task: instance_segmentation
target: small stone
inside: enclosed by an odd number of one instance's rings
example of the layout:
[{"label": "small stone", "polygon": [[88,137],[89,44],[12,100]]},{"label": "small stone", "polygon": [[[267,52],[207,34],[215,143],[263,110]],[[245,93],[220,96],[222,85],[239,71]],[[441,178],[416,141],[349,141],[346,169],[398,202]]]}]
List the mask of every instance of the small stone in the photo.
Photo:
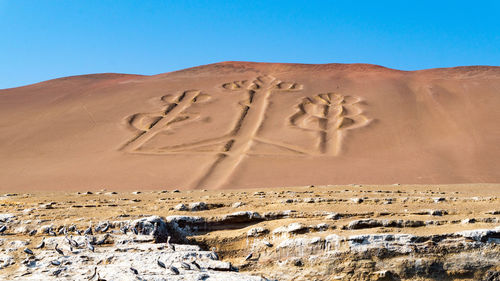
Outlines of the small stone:
[{"label": "small stone", "polygon": [[244,205],[244,203],[242,202],[236,202],[232,204],[232,208],[238,208]]},{"label": "small stone", "polygon": [[296,258],[292,260],[292,263],[294,266],[301,267],[303,266],[303,263],[301,259],[300,258]]},{"label": "small stone", "polygon": [[17,227],[14,231],[14,233],[22,234],[26,234],[30,232],[30,228],[29,230],[27,226],[19,226],[21,227]]},{"label": "small stone", "polygon": [[314,228],[315,230],[320,231],[325,231],[329,229],[330,225],[329,225],[325,223],[321,223],[317,225]]},{"label": "small stone", "polygon": [[460,222],[463,224],[471,224],[476,222],[476,219],[474,218],[468,218],[464,219]]},{"label": "small stone", "polygon": [[332,214],[327,215],[325,218],[329,220],[337,220],[341,218],[342,216],[340,214],[336,213],[332,213]]},{"label": "small stone", "polygon": [[363,202],[364,200],[361,198],[351,198],[350,200],[355,203],[359,204]]},{"label": "small stone", "polygon": [[372,274],[372,279],[369,280],[380,281],[399,280],[399,278],[396,278],[396,277],[391,271],[387,270],[380,270],[382,271],[377,271]]},{"label": "small stone", "polygon": [[49,203],[43,204],[38,207],[41,209],[54,209],[53,204],[54,206],[55,202],[51,202]]},{"label": "small stone", "polygon": [[33,208],[29,208],[25,209],[22,211],[24,215],[28,215],[32,213],[35,209]]},{"label": "small stone", "polygon": [[448,213],[447,211],[443,210],[429,210],[429,214],[433,216],[440,216],[447,215]]},{"label": "small stone", "polygon": [[5,214],[0,214],[0,222],[4,222],[2,223],[8,222],[15,218],[16,216],[12,214],[8,214],[9,213]]},{"label": "small stone", "polygon": [[315,200],[312,198],[304,198],[303,201],[305,203],[315,203]]},{"label": "small stone", "polygon": [[42,233],[48,234],[49,232],[53,230],[53,225],[45,225],[41,227],[39,232]]},{"label": "small stone", "polygon": [[177,205],[174,208],[174,210],[181,211],[187,211],[188,209],[188,208],[185,204],[181,203]]},{"label": "small stone", "polygon": [[443,197],[436,197],[434,198],[433,199],[434,203],[438,203],[446,201],[447,200]]},{"label": "small stone", "polygon": [[255,227],[257,228],[253,228],[248,231],[247,234],[248,237],[256,237],[261,236],[265,234],[269,233],[269,229],[261,227]]},{"label": "small stone", "polygon": [[262,242],[265,246],[269,247],[273,247],[273,244],[266,240],[263,240]]}]

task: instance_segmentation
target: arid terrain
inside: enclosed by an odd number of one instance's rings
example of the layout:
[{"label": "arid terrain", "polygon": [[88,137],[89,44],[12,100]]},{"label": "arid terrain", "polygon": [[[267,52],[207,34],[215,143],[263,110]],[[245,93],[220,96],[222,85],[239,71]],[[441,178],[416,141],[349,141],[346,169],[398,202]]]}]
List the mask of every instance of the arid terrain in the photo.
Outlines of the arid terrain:
[{"label": "arid terrain", "polygon": [[0,91],[0,240],[0,280],[304,280],[500,280],[500,67],[476,66],[410,71],[401,71],[367,64],[331,64],[319,65],[225,62],[151,76],[107,73],[67,77]]},{"label": "arid terrain", "polygon": [[394,184],[499,183],[498,160],[500,156],[500,109],[500,67],[477,66],[415,71],[402,71],[366,64],[334,64],[316,65],[225,62],[151,76],[116,74],[97,74],[61,78],[23,87],[0,90],[0,191],[61,190],[65,191],[110,188],[117,190],[189,188],[244,188],[361,183],[366,184]]},{"label": "arid terrain", "polygon": [[[126,192],[107,190],[92,192],[38,192],[6,194],[1,198],[2,225],[8,226],[1,237],[0,276],[6,280],[45,280],[51,277],[66,280],[88,280],[96,270],[102,280],[213,280],[288,280],[498,280],[500,273],[500,184],[465,184],[461,185],[404,185],[372,186],[358,185],[291,187],[287,188],[236,190],[174,190]],[[166,230],[151,234],[142,221],[156,221]],[[202,266],[199,270],[191,264],[195,250],[186,248],[187,244],[200,246],[195,255]],[[155,255],[170,266],[178,267],[178,275],[157,265]],[[95,237],[95,248],[93,252],[87,248],[84,236]],[[222,264],[203,266],[205,256]],[[44,249],[34,249],[43,239],[48,243]],[[162,249],[171,243],[177,247],[175,251]],[[63,253],[58,254],[54,248],[58,240]],[[91,236],[81,233],[89,227],[93,227]],[[169,244],[165,244],[166,235],[173,237]],[[182,268],[182,261],[191,265],[189,269]],[[26,248],[33,250],[33,255],[22,252]],[[64,236],[80,243],[66,242]],[[132,227],[137,227],[139,234],[133,234]],[[128,267],[138,270],[135,275]]]}]

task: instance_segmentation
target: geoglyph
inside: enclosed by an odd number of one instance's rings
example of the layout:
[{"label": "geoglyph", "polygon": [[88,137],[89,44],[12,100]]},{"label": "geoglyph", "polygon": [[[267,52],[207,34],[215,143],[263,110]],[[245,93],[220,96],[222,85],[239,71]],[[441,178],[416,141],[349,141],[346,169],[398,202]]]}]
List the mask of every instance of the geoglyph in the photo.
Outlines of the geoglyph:
[{"label": "geoglyph", "polygon": [[[144,145],[154,139],[159,133],[171,130],[173,126],[182,126],[200,120],[202,113],[196,115],[185,111],[194,104],[201,104],[209,102],[215,102],[209,94],[199,90],[188,90],[176,96],[166,95],[160,99],[166,104],[159,112],[137,113],[127,117],[128,125],[138,131],[137,135],[132,138],[122,146],[120,150],[131,153],[162,155],[187,154],[208,154],[213,156],[212,161],[196,179],[195,187],[219,187],[227,180],[247,155],[262,156],[280,156],[285,150],[287,156],[310,157],[330,157],[337,156],[340,152],[343,137],[348,131],[362,127],[368,124],[371,120],[363,115],[359,106],[360,98],[351,96],[346,96],[336,93],[326,93],[308,96],[304,98],[296,105],[295,112],[289,116],[286,125],[289,129],[315,133],[316,142],[306,147],[267,139],[259,136],[259,131],[265,121],[265,117],[270,105],[270,100],[273,95],[299,91],[303,91],[304,87],[301,83],[282,81],[270,75],[256,77],[252,80],[243,80],[224,83],[222,87],[225,92],[236,93],[242,97],[239,103],[240,113],[234,126],[229,133],[219,137],[193,142],[187,142],[177,145],[145,150]],[[251,146],[256,143],[262,143],[276,148],[276,153],[254,153]]]}]

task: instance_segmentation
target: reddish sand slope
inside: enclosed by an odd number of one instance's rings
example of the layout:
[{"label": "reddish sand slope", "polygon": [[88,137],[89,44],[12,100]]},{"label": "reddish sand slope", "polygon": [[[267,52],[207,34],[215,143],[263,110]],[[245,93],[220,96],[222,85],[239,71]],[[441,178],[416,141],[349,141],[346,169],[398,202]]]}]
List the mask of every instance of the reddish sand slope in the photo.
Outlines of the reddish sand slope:
[{"label": "reddish sand slope", "polygon": [[402,183],[500,183],[500,67],[463,67],[406,72],[370,65],[352,64],[309,65],[226,62],[152,76],[100,74],[61,78],[23,87],[0,90],[0,190],[77,189],[230,188],[359,183],[381,184]]}]

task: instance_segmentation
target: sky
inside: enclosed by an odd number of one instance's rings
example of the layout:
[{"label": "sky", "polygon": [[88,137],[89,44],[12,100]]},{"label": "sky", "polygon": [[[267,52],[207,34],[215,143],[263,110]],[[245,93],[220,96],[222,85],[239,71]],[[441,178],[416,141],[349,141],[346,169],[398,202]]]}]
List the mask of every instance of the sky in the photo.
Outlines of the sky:
[{"label": "sky", "polygon": [[153,1],[107,0],[0,0],[0,89],[20,86],[65,76],[109,72],[153,75],[195,66],[225,61],[246,61],[300,63],[370,63],[403,70],[409,70],[466,65],[500,65],[500,1],[423,0],[415,1],[311,1],[236,0],[230,1],[206,0]]}]

